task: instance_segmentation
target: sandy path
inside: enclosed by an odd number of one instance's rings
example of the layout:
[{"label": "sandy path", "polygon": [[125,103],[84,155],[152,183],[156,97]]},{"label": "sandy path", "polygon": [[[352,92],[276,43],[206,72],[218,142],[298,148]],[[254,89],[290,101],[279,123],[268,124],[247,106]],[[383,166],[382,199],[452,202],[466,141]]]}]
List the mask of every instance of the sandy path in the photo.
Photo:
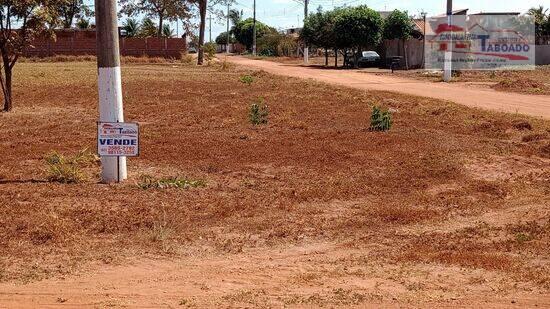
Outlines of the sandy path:
[{"label": "sandy path", "polygon": [[550,96],[527,95],[503,92],[460,84],[433,83],[407,79],[369,74],[351,71],[331,70],[324,70],[319,68],[251,59],[237,56],[227,57],[230,62],[242,65],[262,69],[273,74],[312,79],[328,83],[370,90],[390,91],[451,101],[462,105],[512,113],[518,113],[550,119]]},{"label": "sandy path", "polygon": [[[196,307],[200,308],[229,307],[276,307],[316,308],[321,306],[330,307],[426,307],[461,307],[512,308],[517,306],[540,307],[550,306],[550,296],[539,292],[517,290],[503,282],[503,278],[492,272],[463,269],[456,267],[427,266],[382,265],[375,260],[365,260],[364,254],[377,248],[356,249],[328,244],[315,244],[274,249],[254,249],[244,253],[226,254],[197,253],[183,258],[163,259],[143,259],[121,265],[90,265],[89,271],[79,276],[73,275],[66,278],[54,278],[26,284],[14,283],[0,283],[0,308],[103,308],[107,307],[160,308]],[[473,284],[471,279],[476,276],[483,276],[488,283]]]}]

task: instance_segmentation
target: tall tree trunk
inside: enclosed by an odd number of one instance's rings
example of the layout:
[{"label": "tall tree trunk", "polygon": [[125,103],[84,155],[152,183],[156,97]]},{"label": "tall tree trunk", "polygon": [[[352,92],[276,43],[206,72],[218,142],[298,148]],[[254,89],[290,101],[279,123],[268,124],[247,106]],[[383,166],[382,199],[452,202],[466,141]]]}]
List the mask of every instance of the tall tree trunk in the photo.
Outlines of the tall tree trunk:
[{"label": "tall tree trunk", "polygon": [[335,48],[334,50],[335,54],[335,68],[338,68],[338,49]]},{"label": "tall tree trunk", "polygon": [[159,14],[159,26],[157,32],[157,37],[160,38],[162,37],[163,25],[163,20],[164,18],[163,14]]},{"label": "tall tree trunk", "polygon": [[4,98],[4,104],[3,111],[7,112],[11,110],[12,108],[12,68],[10,65],[10,61],[4,57],[3,56],[4,70],[4,76],[1,81],[2,85],[1,84]]},{"label": "tall tree trunk", "polygon": [[199,42],[198,61],[198,65],[202,65],[204,61],[204,50],[205,28],[206,18],[207,4],[207,0],[199,0],[200,21],[199,34]]},{"label": "tall tree trunk", "polygon": [[328,52],[328,48],[325,48],[325,66],[328,66],[329,59]]}]

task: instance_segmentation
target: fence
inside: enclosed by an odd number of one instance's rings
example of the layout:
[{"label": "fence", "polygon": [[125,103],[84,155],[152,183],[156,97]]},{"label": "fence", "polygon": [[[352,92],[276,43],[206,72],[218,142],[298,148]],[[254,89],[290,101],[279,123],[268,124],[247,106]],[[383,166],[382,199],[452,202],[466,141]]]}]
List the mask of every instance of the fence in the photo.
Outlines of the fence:
[{"label": "fence", "polygon": [[401,65],[404,67],[405,65],[405,49],[407,54],[407,60],[409,68],[419,68],[423,67],[424,57],[424,41],[412,38],[405,42],[406,48],[404,47],[403,40],[385,40],[383,46],[385,53],[384,57],[389,58],[393,56],[402,56],[403,58]]},{"label": "fence", "polygon": [[[33,43],[34,48],[29,48],[24,55],[27,57],[45,57],[57,55],[96,55],[96,34],[95,30],[58,30],[56,33],[56,39],[38,40]],[[143,56],[173,58],[180,58],[182,53],[187,51],[187,45],[185,39],[179,38],[130,38],[120,37],[120,51],[122,56]]]}]

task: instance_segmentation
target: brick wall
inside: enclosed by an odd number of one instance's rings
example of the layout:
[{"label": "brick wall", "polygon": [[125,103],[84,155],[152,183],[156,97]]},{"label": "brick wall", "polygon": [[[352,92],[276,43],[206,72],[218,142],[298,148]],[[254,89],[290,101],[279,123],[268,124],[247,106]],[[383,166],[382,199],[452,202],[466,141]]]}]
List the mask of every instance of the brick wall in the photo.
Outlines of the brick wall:
[{"label": "brick wall", "polygon": [[[96,35],[95,30],[57,30],[55,40],[36,40],[32,45],[36,48],[29,48],[25,54],[26,57],[45,57],[57,55],[96,55]],[[182,52],[187,51],[187,45],[184,39],[180,38],[126,38],[120,37],[120,47],[121,55],[126,56],[143,56],[173,58],[179,58]]]}]

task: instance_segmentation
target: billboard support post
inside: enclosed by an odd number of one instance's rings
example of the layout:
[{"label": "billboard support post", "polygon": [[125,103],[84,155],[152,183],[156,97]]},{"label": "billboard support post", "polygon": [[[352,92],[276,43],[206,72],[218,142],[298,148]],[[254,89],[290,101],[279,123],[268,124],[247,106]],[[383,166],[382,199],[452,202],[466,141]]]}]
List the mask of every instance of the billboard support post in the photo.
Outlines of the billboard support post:
[{"label": "billboard support post", "polygon": [[447,0],[447,23],[451,32],[451,37],[447,47],[447,49],[445,53],[444,69],[444,73],[443,80],[446,82],[450,82],[452,78],[452,60],[453,56],[452,49],[453,51],[452,29],[453,17],[452,4],[452,0]]}]

